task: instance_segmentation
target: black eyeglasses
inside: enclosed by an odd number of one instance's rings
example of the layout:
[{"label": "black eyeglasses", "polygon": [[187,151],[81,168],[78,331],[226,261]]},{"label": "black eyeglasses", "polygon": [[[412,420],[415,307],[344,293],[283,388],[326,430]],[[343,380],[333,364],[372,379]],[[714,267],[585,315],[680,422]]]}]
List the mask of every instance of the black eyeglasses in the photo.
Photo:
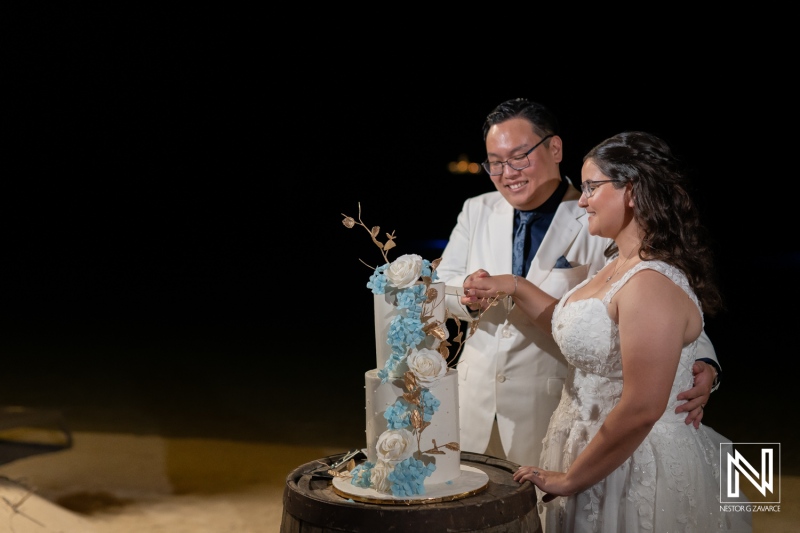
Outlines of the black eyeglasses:
[{"label": "black eyeglasses", "polygon": [[505,161],[486,161],[481,164],[488,174],[494,176],[503,174],[503,166],[507,164],[511,168],[515,170],[522,170],[530,166],[528,155],[540,145],[548,139],[552,137],[555,134],[550,134],[542,138],[542,139],[524,154],[515,156],[510,158]]},{"label": "black eyeglasses", "polygon": [[624,180],[614,179],[607,180],[600,180],[592,181],[590,180],[582,182],[580,187],[584,195],[588,198],[592,197],[595,190],[601,185],[605,183],[614,182],[619,182]]}]

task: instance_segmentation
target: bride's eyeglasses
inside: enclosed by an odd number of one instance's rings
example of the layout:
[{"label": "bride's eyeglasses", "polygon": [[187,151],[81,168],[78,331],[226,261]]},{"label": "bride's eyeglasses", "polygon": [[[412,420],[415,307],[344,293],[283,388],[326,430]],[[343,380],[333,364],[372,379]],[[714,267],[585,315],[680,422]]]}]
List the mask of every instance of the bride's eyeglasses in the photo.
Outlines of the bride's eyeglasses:
[{"label": "bride's eyeglasses", "polygon": [[624,180],[616,179],[610,179],[608,180],[599,180],[593,181],[589,180],[581,183],[581,189],[586,198],[591,198],[595,190],[601,185],[605,183],[616,182],[620,182]]}]

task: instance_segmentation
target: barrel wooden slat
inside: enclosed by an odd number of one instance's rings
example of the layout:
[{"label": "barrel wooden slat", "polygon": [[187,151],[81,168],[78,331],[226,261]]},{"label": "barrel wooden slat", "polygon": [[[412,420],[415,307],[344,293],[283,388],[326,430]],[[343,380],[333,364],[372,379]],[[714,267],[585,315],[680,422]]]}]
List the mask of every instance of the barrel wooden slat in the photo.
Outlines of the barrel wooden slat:
[{"label": "barrel wooden slat", "polygon": [[[511,478],[517,464],[484,455],[462,452],[462,463],[485,471],[489,478],[488,488],[475,495],[452,501],[428,504],[395,505],[363,503],[345,499],[335,493],[330,486],[330,479],[313,478],[305,473],[319,466],[318,460],[302,465],[288,475],[284,493],[281,533],[330,533],[339,532],[362,533],[446,533],[470,532],[491,533],[540,533],[541,529],[536,507],[536,496],[534,488],[530,483],[519,484]],[[331,464],[343,455],[336,455],[319,460]]]}]

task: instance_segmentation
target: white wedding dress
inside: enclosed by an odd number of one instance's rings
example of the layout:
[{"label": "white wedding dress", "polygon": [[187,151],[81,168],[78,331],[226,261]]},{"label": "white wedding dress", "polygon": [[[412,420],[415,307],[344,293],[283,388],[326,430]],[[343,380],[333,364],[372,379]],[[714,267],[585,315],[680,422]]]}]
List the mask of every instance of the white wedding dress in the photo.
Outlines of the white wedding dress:
[{"label": "white wedding dress", "polygon": [[[675,414],[678,393],[692,388],[696,341],[683,349],[666,410],[645,439],[629,459],[599,483],[571,497],[558,497],[548,504],[541,503],[542,492],[538,491],[540,512],[545,532],[602,532],[607,533],[752,531],[750,513],[721,513],[719,501],[720,480],[719,443],[730,441],[705,425],[697,429],[685,423],[686,413]],[[552,324],[554,337],[570,366],[560,402],[550,421],[539,466],[547,470],[566,471],[596,433],[620,398],[623,386],[620,346],[618,327],[608,315],[607,306],[614,295],[637,271],[653,268],[679,285],[699,307],[696,297],[681,271],[661,261],[645,261],[636,265],[615,282],[602,300],[594,298],[574,301],[563,305],[573,292],[588,282],[584,281],[565,295],[555,307]]]}]

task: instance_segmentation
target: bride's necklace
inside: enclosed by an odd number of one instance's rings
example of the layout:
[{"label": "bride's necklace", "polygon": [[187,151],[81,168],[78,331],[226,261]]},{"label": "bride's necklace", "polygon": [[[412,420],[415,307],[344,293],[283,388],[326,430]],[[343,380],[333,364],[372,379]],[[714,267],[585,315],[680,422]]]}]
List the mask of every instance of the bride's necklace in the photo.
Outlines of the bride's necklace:
[{"label": "bride's necklace", "polygon": [[[634,248],[634,250],[622,263],[617,266],[611,275],[607,277],[605,281],[606,283],[610,281],[617,273],[628,261],[635,253],[636,251]],[[619,260],[619,258],[617,258],[617,263]]]}]

